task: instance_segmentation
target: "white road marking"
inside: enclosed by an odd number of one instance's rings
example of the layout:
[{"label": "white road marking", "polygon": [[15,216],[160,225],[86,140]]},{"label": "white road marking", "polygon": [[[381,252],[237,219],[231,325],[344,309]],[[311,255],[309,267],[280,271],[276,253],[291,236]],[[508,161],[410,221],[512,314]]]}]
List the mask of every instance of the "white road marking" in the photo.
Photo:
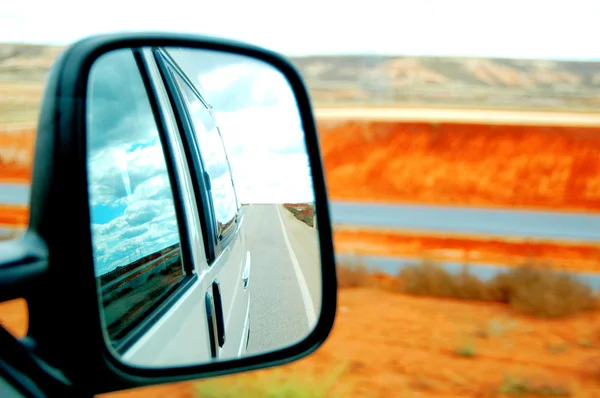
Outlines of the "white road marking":
[{"label": "white road marking", "polygon": [[316,323],[316,315],[314,309],[313,302],[304,276],[301,269],[297,258],[292,248],[281,214],[279,205],[276,205],[276,207],[280,223],[283,233],[285,242],[292,262],[303,300],[309,328],[313,328]]},{"label": "white road marking", "polygon": [[250,292],[248,292],[248,297],[246,314],[242,336],[238,350],[237,357],[240,359],[245,348],[245,345],[247,340],[247,336],[249,324],[249,316],[250,296]]}]

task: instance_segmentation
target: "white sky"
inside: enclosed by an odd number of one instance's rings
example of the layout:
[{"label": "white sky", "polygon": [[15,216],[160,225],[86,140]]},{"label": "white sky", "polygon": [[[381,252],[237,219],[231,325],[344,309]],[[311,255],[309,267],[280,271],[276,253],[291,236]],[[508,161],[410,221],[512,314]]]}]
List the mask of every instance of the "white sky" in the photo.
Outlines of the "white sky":
[{"label": "white sky", "polygon": [[[231,64],[197,76],[210,103],[217,105],[211,100],[217,96],[236,97],[240,106],[236,109],[221,110],[216,106],[214,110],[228,153],[238,196],[242,203],[273,203],[314,201],[311,174],[300,117],[293,92],[284,76],[271,66],[243,57],[234,57]],[[211,52],[197,51],[198,58],[210,58]]]},{"label": "white sky", "polygon": [[600,0],[549,1],[517,0],[488,1],[474,0],[371,0],[367,1],[307,0],[292,2],[269,0],[217,0],[209,1],[171,0],[164,2],[113,0],[94,1],[42,0],[4,1],[0,13],[0,41],[66,44],[90,34],[128,30],[153,30],[176,31],[214,35],[242,40],[290,55],[321,53],[380,53],[424,55],[473,55],[523,58],[600,59],[600,48],[594,43],[600,32]]}]

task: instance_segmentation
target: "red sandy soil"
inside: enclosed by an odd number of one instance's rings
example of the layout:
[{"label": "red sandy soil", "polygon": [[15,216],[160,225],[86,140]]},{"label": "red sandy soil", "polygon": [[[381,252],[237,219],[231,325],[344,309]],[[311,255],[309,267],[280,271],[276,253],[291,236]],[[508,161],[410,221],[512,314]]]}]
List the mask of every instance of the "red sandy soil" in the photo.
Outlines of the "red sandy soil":
[{"label": "red sandy soil", "polygon": [[[572,396],[600,396],[600,311],[558,320],[541,320],[518,315],[503,305],[428,298],[418,298],[374,288],[340,289],[337,319],[332,334],[323,347],[309,357],[284,367],[221,378],[223,386],[245,376],[258,382],[275,370],[291,376],[327,374],[340,365],[346,365],[346,371],[336,383],[336,388],[351,387],[350,397],[394,397],[411,396],[434,397],[494,397],[502,387],[507,387],[511,379],[525,379],[530,386],[548,386]],[[103,396],[128,398],[141,397],[195,397],[195,382],[188,382],[107,394]],[[0,322],[21,337],[25,332],[25,309],[20,301],[0,304]],[[463,354],[470,350],[473,356]]]},{"label": "red sandy soil", "polygon": [[526,263],[542,264],[559,270],[600,272],[600,244],[558,242],[486,237],[478,235],[445,235],[421,234],[408,231],[391,231],[361,228],[357,229],[338,228],[334,229],[334,248],[337,253],[386,255],[420,259],[464,261],[468,263],[489,263],[510,266],[520,266]]},{"label": "red sandy soil", "polygon": [[[540,320],[517,315],[504,305],[415,297],[374,288],[340,289],[337,321],[331,337],[320,350],[305,359],[281,368],[287,374],[324,374],[341,364],[348,364],[347,372],[338,382],[338,386],[354,384],[352,397],[444,396],[493,397],[511,378],[529,380],[529,385],[545,385],[573,396],[600,397],[600,311],[557,320]],[[330,199],[370,200],[457,205],[538,208],[564,211],[571,210],[599,211],[600,207],[600,138],[597,128],[495,126],[454,124],[341,122],[337,124],[318,123]],[[335,231],[336,249],[342,250],[349,245],[355,252],[364,249],[359,243],[385,251],[396,250],[421,254],[441,249],[477,253],[484,259],[497,258],[510,266],[512,259],[534,255],[539,259],[561,259],[555,266],[586,263],[585,269],[598,269],[595,247],[537,242],[505,242],[473,237],[404,236],[383,231],[384,236],[347,231]],[[0,181],[28,181],[34,134],[24,134],[20,139],[0,134],[0,148],[14,148],[5,153],[30,154],[14,156],[0,168]],[[194,397],[194,383],[181,383],[104,395],[114,397]],[[23,335],[26,330],[26,307],[19,301],[0,304],[0,322],[17,335]],[[273,371],[265,370],[221,379],[224,384],[242,377],[259,377]],[[387,276],[372,276],[374,285],[393,284]],[[4,207],[4,220],[23,210]],[[21,216],[15,223],[26,222]],[[470,351],[474,356],[460,355]]]},{"label": "red sandy soil", "polygon": [[19,126],[13,127],[5,126],[0,128],[0,182],[29,183],[31,178],[31,170],[34,152],[35,132],[35,128],[31,126]]},{"label": "red sandy soil", "polygon": [[24,228],[27,226],[29,218],[29,210],[28,206],[9,205],[0,203],[0,226],[6,226],[20,228]]},{"label": "red sandy soil", "polygon": [[600,127],[570,127],[497,125],[414,122],[321,121],[318,126],[328,190],[331,199],[448,205],[463,205],[489,207],[534,208],[563,211],[600,211]]}]

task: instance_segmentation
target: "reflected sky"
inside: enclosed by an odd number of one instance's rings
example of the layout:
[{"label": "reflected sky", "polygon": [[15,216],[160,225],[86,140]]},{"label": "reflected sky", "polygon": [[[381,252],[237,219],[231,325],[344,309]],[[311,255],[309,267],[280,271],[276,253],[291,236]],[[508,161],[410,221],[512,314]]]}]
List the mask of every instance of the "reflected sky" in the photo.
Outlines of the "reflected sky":
[{"label": "reflected sky", "polygon": [[[91,75],[88,108],[88,167],[94,255],[97,274],[103,274],[119,266],[125,265],[178,242],[178,232],[174,203],[164,156],[157,129],[142,81],[130,50],[121,50],[104,55],[94,64]],[[211,52],[172,51],[173,56],[212,104],[227,152],[238,197],[241,203],[272,203],[313,201],[312,179],[299,116],[292,91],[284,77],[268,65],[245,58]],[[220,220],[229,220],[235,212],[237,203],[231,199],[231,184],[226,164],[214,160],[215,151],[204,151],[207,169],[212,177],[215,209]],[[206,134],[201,143],[207,147],[221,148],[218,134]]]},{"label": "reflected sky", "polygon": [[225,148],[217,127],[216,122],[206,107],[201,103],[199,98],[193,92],[190,86],[177,76],[178,82],[191,117],[195,134],[197,138],[205,169],[210,179],[210,188],[217,225],[220,234],[223,225],[227,225],[231,223],[237,211],[237,200],[232,177]]},{"label": "reflected sky", "polygon": [[151,108],[131,50],[120,50],[101,56],[93,66],[90,78],[87,115],[88,175],[92,225],[92,240],[96,273],[103,274],[119,266],[127,264],[178,242],[178,234],[175,210],[165,160]]},{"label": "reflected sky", "polygon": [[173,48],[168,51],[202,92],[213,107],[232,167],[232,171],[239,200],[243,203],[261,203],[306,202],[314,200],[311,172],[300,117],[293,92],[284,76],[270,65],[247,57],[211,51]]}]

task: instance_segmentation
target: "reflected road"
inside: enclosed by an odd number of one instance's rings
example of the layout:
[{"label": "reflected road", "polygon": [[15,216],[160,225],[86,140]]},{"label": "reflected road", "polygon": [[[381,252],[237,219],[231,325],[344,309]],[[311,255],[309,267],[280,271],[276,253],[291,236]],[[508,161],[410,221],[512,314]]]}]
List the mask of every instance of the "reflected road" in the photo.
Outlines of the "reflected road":
[{"label": "reflected road", "polygon": [[247,244],[252,256],[252,268],[249,286],[251,295],[250,306],[250,337],[247,354],[257,354],[282,348],[294,344],[307,337],[312,327],[309,327],[309,318],[312,324],[319,317],[321,285],[319,248],[316,231],[293,217],[291,213],[280,205],[264,204],[244,206]]}]

